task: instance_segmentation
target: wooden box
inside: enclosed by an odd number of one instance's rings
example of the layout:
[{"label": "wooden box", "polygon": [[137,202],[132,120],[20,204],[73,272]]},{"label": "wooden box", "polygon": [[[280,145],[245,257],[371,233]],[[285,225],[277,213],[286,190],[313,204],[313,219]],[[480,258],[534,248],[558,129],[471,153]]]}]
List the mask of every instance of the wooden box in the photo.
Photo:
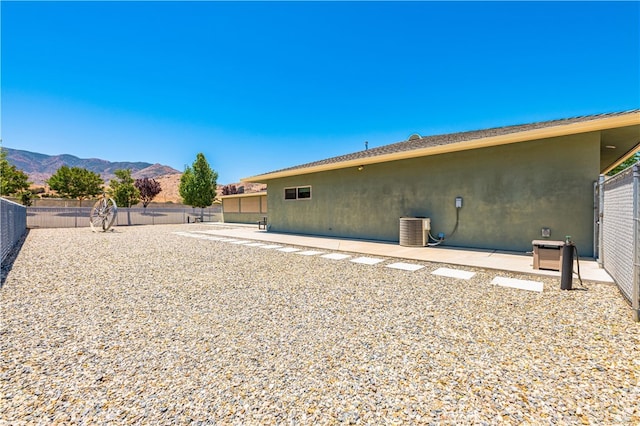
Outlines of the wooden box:
[{"label": "wooden box", "polygon": [[559,271],[561,270],[562,260],[562,249],[564,245],[564,241],[540,240],[532,240],[533,248],[533,269],[545,269]]}]

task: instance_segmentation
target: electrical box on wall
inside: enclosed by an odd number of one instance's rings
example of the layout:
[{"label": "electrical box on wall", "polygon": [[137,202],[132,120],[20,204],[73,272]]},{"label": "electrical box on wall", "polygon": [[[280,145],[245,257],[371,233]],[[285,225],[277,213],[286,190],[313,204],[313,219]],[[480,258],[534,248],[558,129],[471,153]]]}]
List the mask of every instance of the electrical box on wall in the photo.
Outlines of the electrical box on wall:
[{"label": "electrical box on wall", "polygon": [[455,198],[455,207],[457,208],[461,208],[462,206],[462,201],[463,201],[462,197],[459,196]]}]

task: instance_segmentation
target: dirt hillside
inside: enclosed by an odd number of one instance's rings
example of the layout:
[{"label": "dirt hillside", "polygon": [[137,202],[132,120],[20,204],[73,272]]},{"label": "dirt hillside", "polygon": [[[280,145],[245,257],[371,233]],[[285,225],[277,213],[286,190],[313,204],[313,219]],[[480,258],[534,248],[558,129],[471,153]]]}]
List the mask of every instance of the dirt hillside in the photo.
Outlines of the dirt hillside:
[{"label": "dirt hillside", "polygon": [[[167,202],[180,203],[181,199],[179,195],[179,188],[181,173],[169,174],[156,177],[154,179],[160,183],[162,190],[153,201],[160,202]],[[265,191],[267,186],[263,184],[247,183],[241,183],[233,183],[237,188],[244,187],[246,193]],[[218,198],[222,193],[222,187],[225,185],[218,185],[217,191],[218,193]]]}]

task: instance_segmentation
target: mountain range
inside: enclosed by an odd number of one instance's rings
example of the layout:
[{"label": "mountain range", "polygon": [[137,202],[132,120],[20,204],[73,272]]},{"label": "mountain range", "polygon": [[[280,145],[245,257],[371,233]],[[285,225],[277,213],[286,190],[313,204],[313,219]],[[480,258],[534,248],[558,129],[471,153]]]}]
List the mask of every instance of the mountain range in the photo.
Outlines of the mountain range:
[{"label": "mountain range", "polygon": [[[32,185],[38,187],[44,187],[48,179],[63,165],[70,167],[80,167],[99,174],[107,185],[115,176],[115,170],[122,169],[131,169],[133,179],[151,178],[160,183],[162,190],[155,200],[159,202],[165,202],[180,203],[179,188],[181,172],[169,166],[144,162],[112,162],[105,160],[93,158],[89,159],[82,159],[73,155],[65,154],[51,156],[39,153],[2,147],[2,150],[6,152],[8,162],[27,174]],[[237,188],[242,187],[245,193],[266,191],[266,185],[257,183],[234,183]],[[222,193],[223,185],[219,184],[217,190],[219,197]]]},{"label": "mountain range", "polygon": [[2,148],[7,154],[7,160],[28,175],[33,185],[44,186],[46,181],[63,165],[70,167],[80,167],[99,174],[106,184],[115,177],[115,171],[119,169],[131,169],[133,179],[144,178],[156,178],[166,175],[182,174],[181,172],[169,166],[142,162],[112,162],[96,158],[84,159],[69,154],[53,155],[54,156],[9,148]]}]

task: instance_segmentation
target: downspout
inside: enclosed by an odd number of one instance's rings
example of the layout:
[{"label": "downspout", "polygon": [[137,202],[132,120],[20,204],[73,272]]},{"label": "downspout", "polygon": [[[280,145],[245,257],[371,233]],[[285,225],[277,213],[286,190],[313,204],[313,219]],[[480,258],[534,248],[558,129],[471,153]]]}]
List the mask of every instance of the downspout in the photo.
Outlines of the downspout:
[{"label": "downspout", "polygon": [[593,256],[594,260],[598,260],[598,250],[599,224],[599,180],[593,183],[593,252]]},{"label": "downspout", "polygon": [[594,255],[597,255],[597,262],[599,267],[602,268],[604,267],[604,261],[603,256],[604,252],[603,243],[603,227],[604,205],[604,189],[605,175],[600,175],[598,182],[598,214],[597,223],[598,229],[597,241],[598,243],[597,252],[594,251]]},{"label": "downspout", "polygon": [[633,320],[640,323],[640,193],[640,162],[633,165],[633,235],[635,240],[633,245],[634,257],[632,299]]}]

